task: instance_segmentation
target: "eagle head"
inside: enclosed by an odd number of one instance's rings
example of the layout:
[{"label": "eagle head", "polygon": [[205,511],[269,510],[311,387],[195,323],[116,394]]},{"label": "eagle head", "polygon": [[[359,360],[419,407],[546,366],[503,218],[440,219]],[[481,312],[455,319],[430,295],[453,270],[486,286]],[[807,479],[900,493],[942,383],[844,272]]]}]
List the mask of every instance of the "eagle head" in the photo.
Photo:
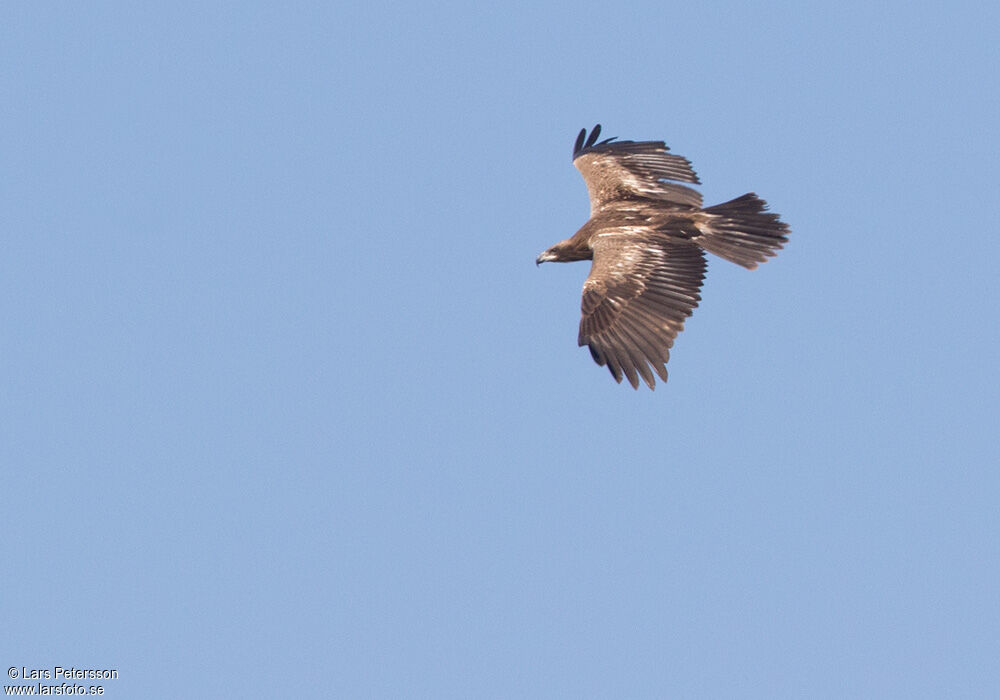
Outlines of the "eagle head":
[{"label": "eagle head", "polygon": [[542,252],[536,259],[536,266],[544,262],[558,261],[561,257],[551,249]]}]

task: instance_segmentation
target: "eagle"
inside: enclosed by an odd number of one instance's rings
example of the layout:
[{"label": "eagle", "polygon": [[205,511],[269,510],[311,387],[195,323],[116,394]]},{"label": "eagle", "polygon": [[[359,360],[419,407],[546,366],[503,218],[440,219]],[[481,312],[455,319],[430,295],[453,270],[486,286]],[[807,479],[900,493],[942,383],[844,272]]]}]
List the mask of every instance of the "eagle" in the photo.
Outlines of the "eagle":
[{"label": "eagle", "polygon": [[632,141],[610,138],[597,142],[602,128],[598,123],[589,134],[582,128],[573,147],[573,162],[584,178],[590,198],[590,218],[574,235],[539,254],[535,263],[592,260],[591,271],[583,286],[578,345],[587,345],[596,364],[607,367],[618,384],[624,376],[636,390],[640,379],[655,390],[654,372],[666,383],[666,365],[673,342],[700,301],[700,291],[706,272],[706,251],[752,270],[777,253],[787,241],[790,228],[774,213],[768,213],[766,202],[751,192],[724,203],[702,209],[702,197],[695,189],[678,183],[701,184],[688,159],[671,153],[663,141]]}]

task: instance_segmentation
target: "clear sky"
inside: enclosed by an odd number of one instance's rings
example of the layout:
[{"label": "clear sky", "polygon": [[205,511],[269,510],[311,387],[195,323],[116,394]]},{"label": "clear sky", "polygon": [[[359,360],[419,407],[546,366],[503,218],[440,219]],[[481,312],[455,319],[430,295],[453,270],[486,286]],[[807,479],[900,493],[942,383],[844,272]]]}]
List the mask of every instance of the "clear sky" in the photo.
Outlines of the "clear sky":
[{"label": "clear sky", "polygon": [[[567,698],[1000,697],[1000,461],[998,457],[1000,14],[996,2],[375,3],[3,3],[0,14],[0,444],[5,562],[0,589],[3,668],[118,668],[107,697]],[[574,232],[588,217],[586,190],[569,157],[578,129],[599,122],[609,137],[662,140],[695,163],[709,205],[755,190],[793,227],[789,246],[753,273],[713,257],[700,306],[673,347],[669,383],[652,392],[619,385],[576,344],[580,292],[589,264],[534,266],[537,253]]]}]

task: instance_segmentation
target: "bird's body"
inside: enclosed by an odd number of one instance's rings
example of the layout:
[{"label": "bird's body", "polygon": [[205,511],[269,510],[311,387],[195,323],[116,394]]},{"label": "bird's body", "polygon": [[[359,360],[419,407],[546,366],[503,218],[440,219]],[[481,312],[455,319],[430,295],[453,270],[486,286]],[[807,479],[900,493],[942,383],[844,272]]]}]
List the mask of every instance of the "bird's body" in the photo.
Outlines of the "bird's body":
[{"label": "bird's body", "polygon": [[775,254],[787,240],[788,227],[774,214],[766,213],[766,203],[752,193],[703,210],[699,192],[676,182],[699,183],[688,159],[668,153],[664,142],[596,141],[601,129],[597,124],[588,139],[582,129],[574,147],[574,164],[584,176],[591,202],[591,217],[574,236],[549,248],[538,257],[536,263],[594,260],[583,290],[579,345],[588,345],[595,362],[607,366],[618,383],[625,377],[637,389],[640,376],[652,390],[655,386],[654,371],[663,381],[667,380],[666,364],[673,341],[700,300],[699,291],[706,272],[705,250],[751,269]]}]

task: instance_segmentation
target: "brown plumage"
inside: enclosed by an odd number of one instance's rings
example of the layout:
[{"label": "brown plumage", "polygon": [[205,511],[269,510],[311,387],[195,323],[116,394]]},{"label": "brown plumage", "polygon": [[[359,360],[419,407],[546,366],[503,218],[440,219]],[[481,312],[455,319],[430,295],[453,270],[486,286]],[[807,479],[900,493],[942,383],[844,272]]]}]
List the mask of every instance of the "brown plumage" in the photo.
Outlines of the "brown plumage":
[{"label": "brown plumage", "polygon": [[699,192],[678,182],[701,184],[687,159],[670,153],[663,142],[597,141],[601,128],[597,124],[589,135],[582,129],[574,146],[573,161],[587,184],[591,207],[590,219],[574,236],[549,248],[538,257],[535,263],[592,260],[592,268],[583,288],[579,346],[588,345],[595,362],[608,368],[619,384],[624,376],[637,389],[640,376],[651,389],[655,388],[654,372],[664,381],[668,380],[666,366],[674,339],[700,301],[700,290],[706,269],[705,250],[750,269],[774,256],[787,241],[788,227],[752,192],[728,202],[703,209]]}]

